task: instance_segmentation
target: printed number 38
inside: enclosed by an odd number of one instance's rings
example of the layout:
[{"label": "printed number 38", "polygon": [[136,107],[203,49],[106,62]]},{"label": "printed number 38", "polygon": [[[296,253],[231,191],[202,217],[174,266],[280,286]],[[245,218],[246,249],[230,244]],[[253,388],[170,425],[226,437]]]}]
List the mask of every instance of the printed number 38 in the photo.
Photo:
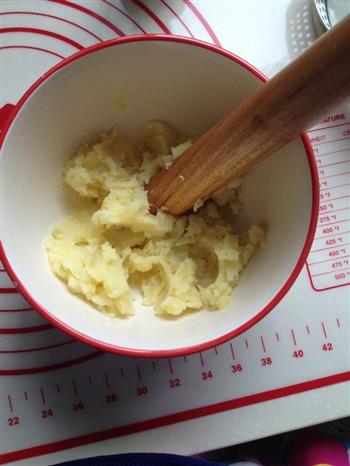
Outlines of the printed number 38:
[{"label": "printed number 38", "polygon": [[272,364],[272,360],[271,357],[265,357],[267,358],[262,358],[261,361],[261,365],[264,366],[270,365]]}]

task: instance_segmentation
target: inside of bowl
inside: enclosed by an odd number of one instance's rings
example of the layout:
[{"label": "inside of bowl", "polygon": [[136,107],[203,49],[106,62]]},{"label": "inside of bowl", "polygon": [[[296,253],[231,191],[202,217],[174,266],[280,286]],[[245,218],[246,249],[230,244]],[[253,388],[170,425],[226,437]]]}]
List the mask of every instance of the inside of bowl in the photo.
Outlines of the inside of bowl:
[{"label": "inside of bowl", "polygon": [[180,42],[147,40],[115,45],[90,53],[60,69],[41,85],[31,96],[14,121],[5,140],[2,159],[2,225],[1,238],[8,261],[33,302],[66,328],[111,346],[137,350],[177,350],[214,340],[252,321],[271,303],[291,276],[303,248],[308,230],[312,206],[311,178],[305,150],[300,140],[295,141],[251,171],[244,181],[241,195],[245,207],[238,224],[263,223],[267,226],[266,244],[252,259],[233,293],[231,306],[222,311],[193,313],[177,319],[163,319],[155,316],[152,309],[144,308],[140,300],[136,302],[136,316],[127,319],[109,318],[67,291],[66,287],[51,273],[43,245],[51,226],[70,211],[62,190],[62,165],[87,135],[117,124],[127,133],[135,136],[143,123],[151,119],[165,120],[187,135],[199,135],[260,84],[259,79],[241,65],[222,55],[204,48]]}]

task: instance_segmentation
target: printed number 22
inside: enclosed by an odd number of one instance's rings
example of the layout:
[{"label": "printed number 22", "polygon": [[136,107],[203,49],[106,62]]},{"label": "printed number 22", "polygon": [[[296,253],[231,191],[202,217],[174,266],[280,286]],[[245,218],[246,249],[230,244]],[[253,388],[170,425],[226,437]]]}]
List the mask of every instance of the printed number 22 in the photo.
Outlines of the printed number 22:
[{"label": "printed number 22", "polygon": [[19,425],[20,423],[19,417],[15,416],[16,417],[8,418],[8,425],[11,426]]}]

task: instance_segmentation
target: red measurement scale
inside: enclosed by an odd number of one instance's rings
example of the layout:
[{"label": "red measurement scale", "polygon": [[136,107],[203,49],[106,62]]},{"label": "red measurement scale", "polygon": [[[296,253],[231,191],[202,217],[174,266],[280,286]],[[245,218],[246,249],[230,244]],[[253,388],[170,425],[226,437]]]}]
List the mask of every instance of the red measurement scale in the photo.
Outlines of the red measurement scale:
[{"label": "red measurement scale", "polygon": [[[261,410],[259,403],[349,380],[350,370],[348,338],[349,326],[349,235],[350,114],[348,105],[335,111],[309,133],[315,152],[321,183],[321,206],[316,237],[307,265],[292,289],[278,307],[252,329],[234,340],[206,352],[181,358],[158,360],[137,360],[108,355],[81,344],[55,329],[27,304],[0,266],[0,464],[150,429],[250,406]],[[129,1],[129,8],[117,0],[71,1],[32,1],[27,4],[13,0],[2,2],[0,38],[3,92],[1,105],[16,102],[30,84],[50,67],[76,51],[99,41],[126,34],[145,33],[171,33],[195,37],[219,45],[217,37],[205,19],[192,2],[179,0]],[[216,436],[198,448],[207,449],[220,444],[220,428]],[[2,107],[0,122],[5,120],[8,107]],[[234,52],[238,43],[233,40],[230,47]],[[216,6],[210,17],[214,20],[217,10]],[[36,464],[37,458],[27,464]]]},{"label": "red measurement scale", "polygon": [[[257,403],[348,379],[347,364],[343,349],[347,343],[348,334],[347,329],[348,323],[335,316],[310,324],[310,320],[298,320],[292,328],[286,327],[285,323],[275,326],[283,309],[279,309],[255,328],[235,340],[206,352],[179,358],[156,360],[139,360],[98,353],[92,353],[86,362],[70,366],[70,362],[60,371],[41,367],[18,370],[18,376],[2,378],[1,425],[3,452],[3,461],[51,451],[122,435],[222,411]],[[71,345],[66,355],[75,351],[80,344],[76,343]],[[37,354],[31,353],[32,364],[38,363]],[[34,437],[28,434],[34,424],[36,433]],[[65,426],[58,430],[56,426]]]}]

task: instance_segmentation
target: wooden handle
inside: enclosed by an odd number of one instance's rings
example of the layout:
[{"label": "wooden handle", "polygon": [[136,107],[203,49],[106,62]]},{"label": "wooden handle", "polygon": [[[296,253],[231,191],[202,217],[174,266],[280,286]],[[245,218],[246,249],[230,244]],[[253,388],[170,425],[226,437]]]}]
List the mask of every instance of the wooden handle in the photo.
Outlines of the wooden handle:
[{"label": "wooden handle", "polygon": [[316,41],[312,46],[269,81],[260,87],[237,107],[194,143],[168,170],[164,170],[153,177],[147,187],[149,200],[153,211],[161,207],[174,215],[182,213],[191,208],[197,199],[205,199],[233,179],[240,176],[256,163],[294,139],[324,116],[330,108],[350,95],[350,14],[339,24]]}]

